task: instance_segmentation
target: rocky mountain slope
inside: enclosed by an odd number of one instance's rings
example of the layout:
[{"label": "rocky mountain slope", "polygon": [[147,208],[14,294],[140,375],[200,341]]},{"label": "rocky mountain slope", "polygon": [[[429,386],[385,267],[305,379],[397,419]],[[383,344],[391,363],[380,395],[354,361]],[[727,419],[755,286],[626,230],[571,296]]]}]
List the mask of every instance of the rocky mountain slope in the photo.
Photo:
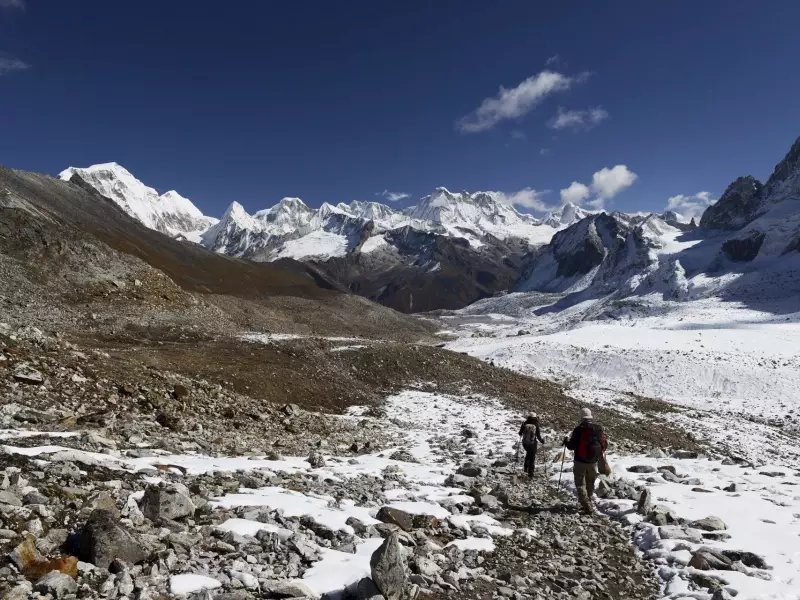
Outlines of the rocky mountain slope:
[{"label": "rocky mountain slope", "polygon": [[41,323],[70,321],[77,330],[119,330],[128,327],[146,329],[178,324],[204,331],[224,332],[243,327],[262,330],[274,329],[386,336],[391,330],[413,332],[411,336],[425,333],[425,326],[345,291],[314,268],[294,261],[284,261],[280,266],[243,260],[211,252],[196,244],[179,241],[142,225],[74,173],[68,183],[44,175],[0,168],[0,298],[4,321],[37,317]]}]

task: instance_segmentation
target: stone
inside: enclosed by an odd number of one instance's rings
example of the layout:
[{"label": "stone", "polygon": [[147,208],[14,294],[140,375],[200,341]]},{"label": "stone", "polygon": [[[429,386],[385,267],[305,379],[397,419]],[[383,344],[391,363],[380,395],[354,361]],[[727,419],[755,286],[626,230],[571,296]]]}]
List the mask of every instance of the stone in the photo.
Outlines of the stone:
[{"label": "stone", "polygon": [[179,416],[161,411],[159,411],[155,418],[156,422],[161,426],[176,432],[181,432],[185,430],[185,426],[182,419]]},{"label": "stone", "polygon": [[266,591],[271,595],[265,597],[290,598],[302,599],[309,598],[317,598],[318,594],[314,593],[306,584],[299,580],[293,581],[281,581],[269,586]]},{"label": "stone", "polygon": [[672,453],[672,458],[679,459],[695,459],[699,458],[699,454],[697,452],[684,450],[678,450]]},{"label": "stone", "polygon": [[34,385],[42,384],[44,380],[43,374],[26,363],[20,363],[15,368],[12,375],[15,380],[24,383]]},{"label": "stone", "polygon": [[155,522],[162,519],[169,520],[175,520],[187,517],[194,516],[195,506],[190,497],[188,490],[184,486],[172,485],[148,485],[141,501],[140,508],[145,517]]},{"label": "stone", "polygon": [[483,475],[483,469],[471,463],[466,463],[457,470],[457,475],[462,475],[466,477],[478,477]]},{"label": "stone", "polygon": [[172,395],[176,400],[180,400],[188,397],[189,393],[188,389],[185,385],[181,384],[175,384],[173,387]]},{"label": "stone", "polygon": [[734,562],[742,562],[745,566],[758,569],[769,569],[770,567],[767,563],[764,558],[751,552],[730,550],[722,550],[721,552],[723,556]]},{"label": "stone", "polygon": [[291,417],[292,416],[298,415],[301,411],[300,407],[296,404],[291,403],[286,405],[282,408],[282,412],[286,415]]},{"label": "stone", "polygon": [[308,459],[309,465],[313,468],[318,468],[325,467],[326,463],[325,459],[323,455],[318,449],[315,448],[311,450]]},{"label": "stone", "polygon": [[380,592],[372,579],[365,577],[358,582],[356,592],[356,600],[386,600],[384,596]]},{"label": "stone", "polygon": [[23,581],[7,591],[2,600],[27,600],[33,590],[33,585],[27,581]]},{"label": "stone", "polygon": [[711,600],[733,600],[733,596],[731,596],[724,588],[720,588],[715,590],[711,597]]},{"label": "stone", "polygon": [[652,493],[650,488],[644,488],[641,493],[637,505],[637,512],[642,515],[647,515],[651,512],[652,506]]},{"label": "stone", "polygon": [[673,525],[659,527],[659,534],[662,539],[676,539],[688,541],[695,543],[702,543],[703,539],[699,530]]},{"label": "stone", "polygon": [[43,494],[37,490],[33,490],[24,495],[23,502],[24,505],[46,505],[49,501],[48,497]]},{"label": "stone", "polygon": [[76,593],[78,588],[75,579],[63,573],[57,571],[53,571],[36,581],[35,588],[39,593],[48,594],[56,598],[61,598],[67,595]]},{"label": "stone", "polygon": [[728,528],[726,524],[718,517],[710,516],[702,519],[690,522],[689,526],[696,529],[710,532],[727,530]]},{"label": "stone", "polygon": [[629,472],[642,474],[645,473],[653,473],[657,470],[655,468],[649,465],[635,465],[627,468],[628,473]]},{"label": "stone", "polygon": [[372,555],[370,560],[371,578],[382,595],[388,600],[403,600],[405,593],[405,588],[407,580],[407,573],[404,558],[404,552],[396,533],[392,533],[385,539],[383,543]]},{"label": "stone", "polygon": [[700,548],[692,554],[692,558],[687,566],[701,570],[731,570],[732,561],[720,553],[707,548]]},{"label": "stone", "polygon": [[737,487],[736,483],[732,483],[724,488],[723,487],[723,491],[727,492],[734,493],[737,491]]},{"label": "stone", "polygon": [[23,501],[17,495],[12,492],[5,490],[0,491],[0,504],[5,504],[7,505],[20,507],[23,505]]},{"label": "stone", "polygon": [[96,509],[91,514],[80,535],[79,548],[79,557],[83,560],[99,567],[106,568],[116,559],[131,564],[136,564],[145,560],[150,555],[136,538],[121,524],[112,512],[102,509]]},{"label": "stone", "polygon": [[411,531],[414,527],[414,519],[415,515],[410,514],[405,511],[387,506],[383,506],[376,515],[376,519],[384,523],[392,524],[396,525],[405,531]]}]

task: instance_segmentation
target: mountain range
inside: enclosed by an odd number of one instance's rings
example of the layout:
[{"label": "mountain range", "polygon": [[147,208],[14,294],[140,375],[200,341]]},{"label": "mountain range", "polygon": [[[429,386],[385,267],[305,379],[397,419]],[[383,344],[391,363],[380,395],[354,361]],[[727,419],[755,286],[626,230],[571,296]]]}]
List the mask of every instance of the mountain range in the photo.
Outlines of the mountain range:
[{"label": "mountain range", "polygon": [[784,282],[792,288],[794,262],[800,243],[800,138],[764,185],[751,176],[738,178],[703,215],[699,225],[685,223],[674,213],[636,215],[588,211],[570,203],[541,219],[517,211],[494,192],[454,193],[440,187],[409,208],[397,210],[377,202],[325,203],[315,210],[298,198],[284,198],[274,206],[251,214],[234,201],[219,219],[207,216],[174,190],[160,195],[116,163],[65,169],[60,179],[92,188],[145,226],[188,243],[197,243],[214,252],[259,262],[302,262],[327,280],[404,313],[460,308],[481,299],[509,292],[552,292],[578,299],[612,294],[616,298],[662,290],[666,298],[683,299],[708,293],[732,293],[733,286],[718,285],[710,292],[693,277],[701,273],[716,280],[724,274],[783,272]]}]

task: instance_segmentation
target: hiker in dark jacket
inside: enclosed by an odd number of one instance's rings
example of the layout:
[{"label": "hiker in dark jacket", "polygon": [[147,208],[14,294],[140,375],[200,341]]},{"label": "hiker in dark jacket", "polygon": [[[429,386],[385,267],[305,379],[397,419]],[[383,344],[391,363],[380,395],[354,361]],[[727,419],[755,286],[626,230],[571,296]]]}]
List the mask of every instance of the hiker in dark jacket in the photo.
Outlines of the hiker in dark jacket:
[{"label": "hiker in dark jacket", "polygon": [[574,461],[573,472],[577,496],[583,510],[587,514],[593,514],[595,511],[592,499],[594,492],[596,478],[598,474],[597,463],[603,455],[607,447],[607,441],[602,426],[594,421],[590,409],[584,407],[581,411],[581,422],[573,431],[570,437],[564,440],[566,448],[574,452]]},{"label": "hiker in dark jacket", "polygon": [[540,430],[539,418],[536,414],[531,413],[524,422],[521,427],[519,433],[521,437],[521,442],[526,452],[524,466],[525,473],[530,477],[534,476],[536,454],[539,442],[544,443]]}]

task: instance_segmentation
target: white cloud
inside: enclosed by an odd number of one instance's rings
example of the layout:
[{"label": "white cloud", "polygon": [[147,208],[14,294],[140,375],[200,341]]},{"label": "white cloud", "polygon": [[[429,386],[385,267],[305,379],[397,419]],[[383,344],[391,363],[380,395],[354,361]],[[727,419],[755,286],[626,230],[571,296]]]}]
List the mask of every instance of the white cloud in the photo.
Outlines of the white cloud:
[{"label": "white cloud", "polygon": [[545,65],[548,66],[556,65],[561,62],[561,57],[557,54],[554,55],[549,57],[548,57],[546,61],[545,60]]},{"label": "white cloud", "polygon": [[528,78],[515,87],[508,89],[501,86],[497,96],[484,99],[480,106],[471,113],[463,117],[456,122],[456,128],[462,133],[475,133],[490,130],[499,123],[506,120],[519,118],[525,115],[550,94],[567,90],[574,84],[585,80],[588,75],[584,74],[572,77],[556,72],[546,70]]},{"label": "white cloud", "polygon": [[673,211],[689,222],[693,217],[699,219],[702,214],[707,207],[713,204],[716,200],[712,198],[712,194],[706,191],[702,191],[692,195],[678,194],[669,198],[667,203],[666,210]]},{"label": "white cloud", "polygon": [[583,110],[567,110],[559,106],[556,116],[550,119],[547,124],[550,128],[558,130],[570,128],[573,129],[590,129],[609,117],[609,113],[600,106]]},{"label": "white cloud", "polygon": [[16,8],[24,10],[25,6],[24,0],[0,0],[0,8]]},{"label": "white cloud", "polygon": [[539,191],[526,187],[518,191],[508,194],[501,192],[494,192],[500,201],[513,206],[519,206],[541,212],[551,212],[554,208],[546,203],[542,198],[550,192],[546,191]]},{"label": "white cloud", "polygon": [[527,135],[522,131],[518,130],[512,130],[510,135],[512,139],[517,140],[525,140],[527,139]]},{"label": "white cloud", "polygon": [[590,195],[591,191],[588,186],[585,185],[574,180],[569,187],[560,190],[560,195],[562,204],[571,203],[578,205],[581,205]]},{"label": "white cloud", "polygon": [[375,196],[380,196],[386,200],[392,202],[396,202],[410,197],[410,194],[406,193],[398,192],[391,192],[386,189],[382,192],[376,193]]},{"label": "white cloud", "polygon": [[543,156],[545,155],[549,155],[550,153],[550,149],[548,148],[541,148],[539,152],[539,154]]},{"label": "white cloud", "polygon": [[0,76],[8,74],[12,72],[17,71],[28,69],[29,65],[20,60],[14,58],[0,57]]},{"label": "white cloud", "polygon": [[592,192],[602,199],[610,199],[629,187],[635,182],[638,176],[634,173],[625,165],[617,165],[612,168],[604,168],[594,173],[593,175],[591,187]]}]

